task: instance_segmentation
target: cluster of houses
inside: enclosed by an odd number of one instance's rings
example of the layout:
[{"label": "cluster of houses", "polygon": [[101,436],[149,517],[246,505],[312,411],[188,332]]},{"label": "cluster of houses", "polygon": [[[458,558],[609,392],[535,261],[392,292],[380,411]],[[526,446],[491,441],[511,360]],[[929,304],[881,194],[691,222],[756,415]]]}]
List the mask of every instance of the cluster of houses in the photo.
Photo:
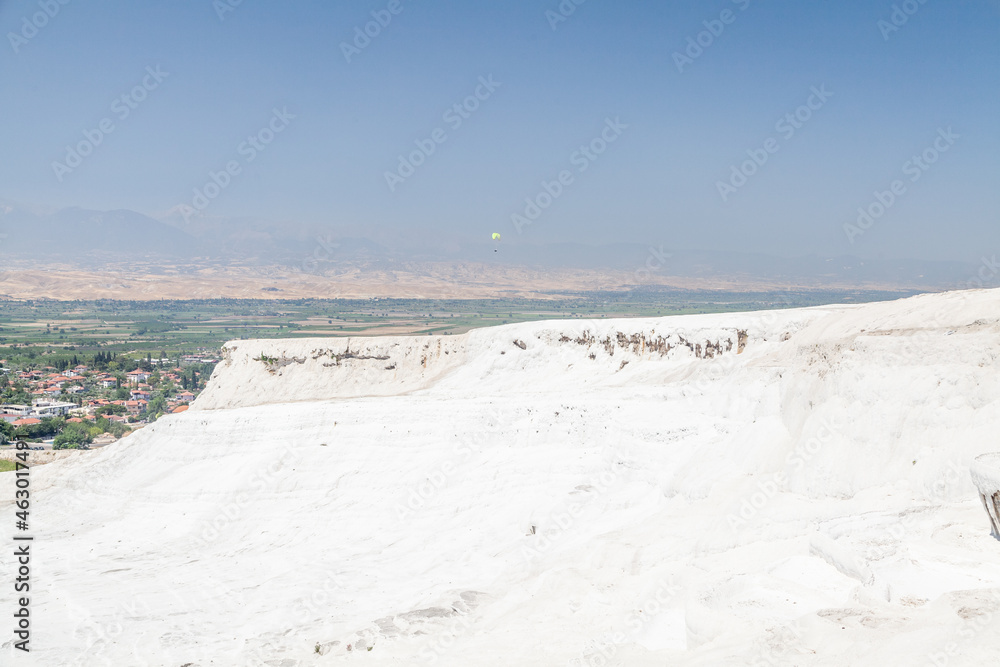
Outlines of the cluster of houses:
[{"label": "cluster of houses", "polygon": [[[39,424],[44,417],[65,416],[70,424],[96,420],[98,409],[110,405],[118,405],[124,408],[125,415],[106,414],[107,419],[124,423],[145,412],[155,389],[147,383],[153,373],[139,369],[126,373],[126,381],[122,383],[112,375],[92,372],[86,365],[79,365],[58,373],[51,366],[40,370],[6,371],[10,375],[25,383],[32,398],[31,405],[0,405],[0,418],[16,426]],[[180,389],[165,400],[167,412],[179,412],[186,410],[189,403],[195,399],[196,393],[182,389],[182,369],[159,370],[160,388]],[[96,389],[116,389],[121,385],[128,389],[130,398],[114,400],[93,395]],[[79,396],[75,402],[54,399]]]},{"label": "cluster of houses", "polygon": [[0,418],[16,425],[26,424],[25,420],[29,420],[27,424],[39,423],[42,418],[67,415],[72,410],[79,409],[77,403],[61,402],[38,401],[29,406],[25,405],[9,404],[0,406]]}]

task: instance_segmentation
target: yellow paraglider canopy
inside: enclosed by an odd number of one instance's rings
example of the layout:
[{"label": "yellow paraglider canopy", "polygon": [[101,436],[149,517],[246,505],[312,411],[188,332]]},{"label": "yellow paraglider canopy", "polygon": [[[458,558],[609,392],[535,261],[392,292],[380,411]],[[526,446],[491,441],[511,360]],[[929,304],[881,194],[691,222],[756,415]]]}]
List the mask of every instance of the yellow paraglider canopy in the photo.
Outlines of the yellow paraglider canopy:
[{"label": "yellow paraglider canopy", "polygon": [[502,238],[501,237],[500,233],[498,233],[494,232],[492,235],[492,239],[496,241],[500,240]]}]

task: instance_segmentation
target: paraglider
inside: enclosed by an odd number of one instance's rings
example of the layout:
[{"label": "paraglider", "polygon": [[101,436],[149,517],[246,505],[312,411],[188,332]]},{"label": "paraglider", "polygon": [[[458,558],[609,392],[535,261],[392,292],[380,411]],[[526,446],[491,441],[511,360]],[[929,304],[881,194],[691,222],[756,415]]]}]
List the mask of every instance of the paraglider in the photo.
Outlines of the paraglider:
[{"label": "paraglider", "polygon": [[[492,239],[494,242],[498,242],[502,239],[500,233],[494,232],[492,235]],[[498,248],[494,248],[494,252],[498,252]]]}]

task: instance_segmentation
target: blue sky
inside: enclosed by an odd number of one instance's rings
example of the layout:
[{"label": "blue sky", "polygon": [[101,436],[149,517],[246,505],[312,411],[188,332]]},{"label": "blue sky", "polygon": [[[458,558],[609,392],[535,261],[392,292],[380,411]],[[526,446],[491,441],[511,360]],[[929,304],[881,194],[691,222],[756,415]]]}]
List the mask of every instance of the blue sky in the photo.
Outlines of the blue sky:
[{"label": "blue sky", "polygon": [[[800,1],[622,2],[587,0],[562,16],[559,2],[360,1],[348,3],[185,0],[167,3],[0,1],[0,198],[33,205],[135,210],[158,217],[183,204],[193,226],[205,217],[248,216],[328,227],[348,234],[463,243],[500,230],[511,243],[627,241],[665,247],[977,261],[980,254],[1000,252],[1000,161],[1000,5],[995,0],[806,2]],[[75,168],[66,170],[67,149],[94,138],[103,121],[114,127]],[[893,180],[903,187],[859,235],[844,229],[891,191]],[[347,59],[343,47],[375,17],[392,19]],[[517,234],[511,215],[532,213],[526,198],[546,204],[544,181],[558,196]],[[398,159],[419,149],[415,141],[435,149],[402,178]],[[193,206],[213,174],[225,184],[200,212]],[[906,163],[926,151],[937,160],[912,180]],[[792,134],[777,122],[797,111],[802,119]],[[732,173],[755,154],[763,164],[744,166],[745,183]],[[453,104],[472,106],[457,127]],[[676,56],[701,39],[679,69]],[[560,191],[554,185],[563,171],[571,175]],[[601,154],[578,152],[591,143]],[[256,134],[260,151],[245,142]]]}]

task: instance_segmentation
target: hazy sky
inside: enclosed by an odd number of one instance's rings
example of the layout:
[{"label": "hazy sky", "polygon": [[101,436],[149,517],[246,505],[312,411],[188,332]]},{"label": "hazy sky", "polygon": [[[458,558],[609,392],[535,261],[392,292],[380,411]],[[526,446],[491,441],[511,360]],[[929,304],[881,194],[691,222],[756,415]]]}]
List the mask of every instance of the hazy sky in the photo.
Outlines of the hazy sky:
[{"label": "hazy sky", "polygon": [[[211,216],[254,216],[426,239],[467,241],[499,230],[510,244],[569,239],[590,243],[628,241],[668,247],[976,260],[980,254],[1000,252],[1000,123],[1000,5],[994,0],[909,0],[642,2],[365,0],[356,2],[199,0],[160,2],[21,0],[0,2],[0,197],[28,204],[134,210],[158,216],[181,204]],[[860,206],[882,215],[854,229]],[[534,217],[517,232],[511,215]],[[547,208],[532,211],[526,197]]]}]

